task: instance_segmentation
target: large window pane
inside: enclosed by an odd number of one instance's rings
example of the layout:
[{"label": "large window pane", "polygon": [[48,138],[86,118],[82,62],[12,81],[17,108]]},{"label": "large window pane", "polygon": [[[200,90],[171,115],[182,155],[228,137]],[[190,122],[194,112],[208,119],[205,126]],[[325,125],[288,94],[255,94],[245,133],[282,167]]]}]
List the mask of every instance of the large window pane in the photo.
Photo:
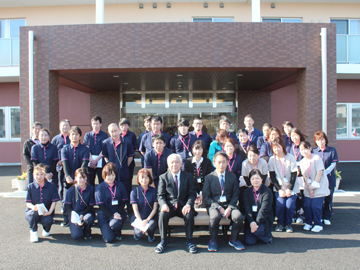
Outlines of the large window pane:
[{"label": "large window pane", "polygon": [[281,19],[274,19],[268,18],[264,18],[263,17],[262,22],[281,22]]},{"label": "large window pane", "polygon": [[230,119],[231,123],[230,128],[230,132],[232,132],[236,133],[237,131],[237,117],[236,113],[202,113],[201,118],[202,116],[203,126],[203,130],[208,133],[211,137],[218,131],[219,127],[219,121],[221,117],[221,116],[225,116]]},{"label": "large window pane", "polygon": [[193,93],[193,107],[212,107],[213,105],[213,93]]},{"label": "large window pane", "polygon": [[15,38],[11,40],[11,44],[12,48],[11,49],[12,55],[11,64],[12,66],[16,66],[19,65],[19,56],[20,52],[19,43],[19,38]]},{"label": "large window pane", "polygon": [[217,107],[228,106],[235,106],[235,100],[236,94],[234,93],[217,93],[217,98],[216,103],[217,101]]},{"label": "large window pane", "polygon": [[302,19],[298,18],[283,18],[282,21],[284,23],[302,23]]},{"label": "large window pane", "polygon": [[336,34],[348,34],[348,20],[332,20],[329,22],[333,23],[336,23]]},{"label": "large window pane", "polygon": [[146,93],[145,96],[145,103],[147,108],[152,107],[159,107],[164,108],[165,106],[165,93]]},{"label": "large window pane", "polygon": [[20,108],[11,108],[10,112],[11,116],[11,138],[20,138]]},{"label": "large window pane", "polygon": [[350,26],[350,34],[353,35],[360,35],[360,20],[349,20]]},{"label": "large window pane", "polygon": [[343,104],[338,104],[337,107],[336,116],[337,114],[337,124],[336,129],[337,137],[341,137],[346,138],[347,136],[347,105]]},{"label": "large window pane", "polygon": [[132,108],[136,107],[141,108],[141,94],[135,93],[133,94],[123,94],[123,105],[126,107],[132,107]]},{"label": "large window pane", "polygon": [[213,18],[213,20],[211,21],[216,22],[234,22],[234,19],[232,18]]},{"label": "large window pane", "polygon": [[212,18],[193,18],[193,22],[212,22]]},{"label": "large window pane", "polygon": [[11,56],[10,52],[11,46],[11,40],[9,39],[0,39],[0,66],[10,66],[11,64],[11,60],[10,62]]},{"label": "large window pane", "polygon": [[187,93],[180,92],[178,93],[170,93],[169,95],[170,107],[189,107],[189,94]]},{"label": "large window pane", "polygon": [[355,63],[360,63],[360,35],[349,35],[348,38],[348,62]]},{"label": "large window pane", "polygon": [[10,37],[13,38],[19,38],[19,27],[21,26],[25,26],[25,20],[10,20]]},{"label": "large window pane", "polygon": [[0,21],[0,38],[5,38],[5,22],[1,20]]},{"label": "large window pane", "polygon": [[352,104],[352,126],[351,137],[355,137],[360,138],[360,104]]},{"label": "large window pane", "polygon": [[347,41],[348,35],[337,35],[336,38],[336,56],[337,62],[347,62]]},{"label": "large window pane", "polygon": [[4,138],[6,137],[5,128],[5,113],[4,109],[0,109],[0,138]]}]

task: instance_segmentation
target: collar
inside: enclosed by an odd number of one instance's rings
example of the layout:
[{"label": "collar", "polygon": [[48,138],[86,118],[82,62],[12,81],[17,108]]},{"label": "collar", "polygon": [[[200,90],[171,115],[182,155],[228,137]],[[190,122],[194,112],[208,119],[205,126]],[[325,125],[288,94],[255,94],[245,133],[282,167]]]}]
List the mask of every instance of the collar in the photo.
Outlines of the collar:
[{"label": "collar", "polygon": [[[196,163],[196,159],[194,156],[192,159],[192,163]],[[202,163],[203,162],[203,158],[202,156],[199,163]]]},{"label": "collar", "polygon": [[230,161],[231,160],[236,158],[236,154],[234,151],[233,154],[231,157],[228,155]]},{"label": "collar", "polygon": [[127,135],[128,133],[128,131],[124,132],[121,132],[121,134],[123,137]]},{"label": "collar", "polygon": [[[109,188],[110,186],[104,179],[103,183],[104,181],[106,188]],[[112,187],[116,185],[116,180],[115,182],[114,180],[113,185]]]},{"label": "collar", "polygon": [[154,150],[155,153],[158,157],[159,155],[162,156],[164,151],[164,150],[159,154]]},{"label": "collar", "polygon": [[172,175],[174,180],[175,180],[175,176],[177,176],[179,182],[181,170],[176,174],[175,174],[171,172]]},{"label": "collar", "polygon": [[252,188],[252,193],[255,194],[253,193],[258,194],[259,194],[261,190],[263,184],[261,184],[261,185],[257,191],[254,190],[254,188]]},{"label": "collar", "polygon": [[[80,186],[77,184],[76,185],[77,188],[80,192],[82,190]],[[85,187],[83,190],[84,192],[87,188],[87,183]]]},{"label": "collar", "polygon": [[194,130],[195,135],[198,137],[202,135],[202,130],[201,130],[198,132],[197,132]]},{"label": "collar", "polygon": [[49,140],[48,143],[45,145],[44,145],[41,143],[39,143],[40,147],[43,148],[47,148],[49,146],[50,142]]},{"label": "collar", "polygon": [[76,147],[71,143],[69,145],[70,148],[72,149],[76,148],[75,149],[80,147],[81,144],[80,141]]},{"label": "collar", "polygon": [[[328,147],[327,145],[323,152],[328,151]],[[320,147],[318,147],[318,152],[322,152],[322,151]]]},{"label": "collar", "polygon": [[188,137],[189,133],[188,133],[184,136],[179,133],[179,136],[181,136],[181,138],[186,139]]},{"label": "collar", "polygon": [[118,143],[117,144],[113,138],[112,141],[113,139],[113,143],[115,146],[116,149],[118,145],[119,146],[122,142],[121,137],[120,135],[120,142]]},{"label": "collar", "polygon": [[248,130],[249,133],[254,132],[254,128],[253,126],[251,130],[245,129]]},{"label": "collar", "polygon": [[[40,185],[37,183],[35,179],[34,180],[34,184],[37,189],[39,189]],[[47,187],[47,182],[45,179],[44,184],[42,187],[43,189],[46,185]]]},{"label": "collar", "polygon": [[[151,132],[153,137],[155,134],[158,134],[156,133],[154,133],[152,130]],[[161,134],[163,134],[161,130],[158,132]]]},{"label": "collar", "polygon": [[224,176],[224,180],[225,182],[225,175],[226,171],[225,171],[221,174],[216,170],[215,171],[216,173],[219,179],[220,179],[221,175],[223,175]]},{"label": "collar", "polygon": [[99,134],[101,130],[97,131],[97,132],[93,130],[93,132],[96,136],[97,135]]}]

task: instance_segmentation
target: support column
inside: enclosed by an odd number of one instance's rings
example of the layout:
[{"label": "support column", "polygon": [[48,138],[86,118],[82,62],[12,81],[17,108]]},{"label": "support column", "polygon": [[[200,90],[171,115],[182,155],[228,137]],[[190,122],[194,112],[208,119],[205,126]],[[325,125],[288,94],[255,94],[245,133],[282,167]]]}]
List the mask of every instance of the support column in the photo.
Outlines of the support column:
[{"label": "support column", "polygon": [[251,14],[252,22],[261,22],[260,7],[260,0],[251,0]]},{"label": "support column", "polygon": [[104,0],[96,0],[96,24],[103,24],[104,22]]}]

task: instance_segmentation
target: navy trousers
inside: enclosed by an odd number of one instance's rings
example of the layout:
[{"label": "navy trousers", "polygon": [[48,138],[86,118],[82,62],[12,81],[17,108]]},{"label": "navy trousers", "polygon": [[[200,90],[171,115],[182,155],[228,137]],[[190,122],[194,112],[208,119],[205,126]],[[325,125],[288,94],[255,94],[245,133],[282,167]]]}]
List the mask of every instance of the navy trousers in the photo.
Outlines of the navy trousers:
[{"label": "navy trousers", "polygon": [[49,232],[53,223],[53,215],[45,216],[40,216],[38,213],[38,211],[28,210],[25,214],[26,220],[28,221],[30,229],[34,232],[36,232],[38,228],[37,224],[40,223],[43,227],[46,232]]},{"label": "navy trousers", "polygon": [[251,233],[251,231],[250,227],[247,227],[244,232],[244,241],[246,245],[251,245],[249,246],[256,244],[257,240],[259,239],[265,243],[268,243],[272,236],[271,232],[268,234],[266,234],[264,225],[262,224],[257,225],[259,226],[257,230],[253,233]]},{"label": "navy trousers", "polygon": [[305,220],[306,224],[312,225],[312,222],[314,222],[314,225],[324,226],[323,225],[321,221],[322,208],[324,200],[324,197],[316,198],[312,199],[309,197],[305,197],[305,203],[304,207],[305,215]]},{"label": "navy trousers", "polygon": [[332,205],[333,201],[334,187],[331,187],[330,190],[330,195],[326,196],[322,207],[322,218],[325,219],[330,220],[332,215]]},{"label": "navy trousers", "polygon": [[83,236],[87,237],[91,236],[91,228],[94,222],[95,218],[95,217],[94,213],[90,212],[90,213],[85,214],[84,218],[84,222],[82,226],[80,226],[71,222],[69,224],[70,231],[71,233],[71,237],[75,240],[77,240],[83,237]]},{"label": "navy trousers", "polygon": [[126,219],[126,215],[123,214],[121,220],[114,219],[110,219],[107,217],[102,213],[98,213],[98,220],[102,236],[103,241],[108,243],[113,242],[116,236],[121,236],[121,232],[124,222],[125,224]]},{"label": "navy trousers", "polygon": [[102,168],[98,168],[92,169],[94,168],[88,168],[88,175],[87,180],[88,178],[88,183],[94,187],[95,187],[95,180],[97,174],[98,178],[99,184],[103,182],[104,181],[102,177]]},{"label": "navy trousers", "polygon": [[279,196],[279,192],[275,192],[276,200],[276,215],[278,219],[277,222],[278,224],[287,225],[291,225],[295,210],[296,204],[295,204],[297,196],[298,195],[293,195],[289,197],[283,197],[283,198]]}]

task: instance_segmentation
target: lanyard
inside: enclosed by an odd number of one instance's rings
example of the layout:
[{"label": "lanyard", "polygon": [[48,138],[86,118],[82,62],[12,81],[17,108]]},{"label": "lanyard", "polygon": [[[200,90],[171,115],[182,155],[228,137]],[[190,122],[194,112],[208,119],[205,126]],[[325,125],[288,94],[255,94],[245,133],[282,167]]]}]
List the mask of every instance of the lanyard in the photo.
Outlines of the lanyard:
[{"label": "lanyard", "polygon": [[[201,163],[199,163],[199,167],[197,169],[197,173],[198,177],[200,177],[201,165]],[[197,164],[196,163],[196,165],[197,165]]]},{"label": "lanyard", "polygon": [[198,137],[202,135],[202,131],[201,131],[197,133],[195,132],[196,137],[198,138],[200,138]]},{"label": "lanyard", "polygon": [[185,138],[181,138],[181,135],[180,134],[178,135],[185,149],[189,152],[189,147],[191,135],[192,134],[188,133],[188,142],[187,147],[185,143]]},{"label": "lanyard", "polygon": [[300,148],[298,148],[298,154],[296,154],[295,147],[295,143],[293,143],[292,147],[295,157],[296,161],[298,161],[298,158],[300,154]]},{"label": "lanyard", "polygon": [[260,196],[260,189],[258,194],[254,189],[253,187],[253,194],[255,202],[255,204],[257,204],[259,196]]},{"label": "lanyard", "polygon": [[234,165],[236,158],[236,154],[234,153],[232,160],[233,158],[233,162],[231,166],[230,165],[231,161],[229,158],[228,166],[229,172],[232,172],[232,169]]},{"label": "lanyard", "polygon": [[221,150],[223,153],[224,151],[224,147],[220,142]]},{"label": "lanyard", "polygon": [[113,193],[111,188],[113,187],[108,186],[110,187],[108,187],[111,193],[112,199],[112,200],[115,199],[116,193],[116,185]]},{"label": "lanyard", "polygon": [[[248,139],[249,137],[249,141],[253,141],[252,140],[254,136],[254,132],[252,131],[253,132],[249,132]],[[250,135],[250,134],[252,134],[251,138]]]},{"label": "lanyard", "polygon": [[244,148],[242,143],[240,141],[240,145],[245,153],[246,154],[247,154],[247,150],[245,149],[247,149],[250,142],[250,139],[249,139],[246,144],[243,145],[247,147],[245,148]]},{"label": "lanyard", "polygon": [[[283,168],[282,164],[283,165],[279,157],[279,161],[280,167],[283,173],[284,178],[285,176],[285,163]],[[285,155],[284,158],[285,160]]]}]

